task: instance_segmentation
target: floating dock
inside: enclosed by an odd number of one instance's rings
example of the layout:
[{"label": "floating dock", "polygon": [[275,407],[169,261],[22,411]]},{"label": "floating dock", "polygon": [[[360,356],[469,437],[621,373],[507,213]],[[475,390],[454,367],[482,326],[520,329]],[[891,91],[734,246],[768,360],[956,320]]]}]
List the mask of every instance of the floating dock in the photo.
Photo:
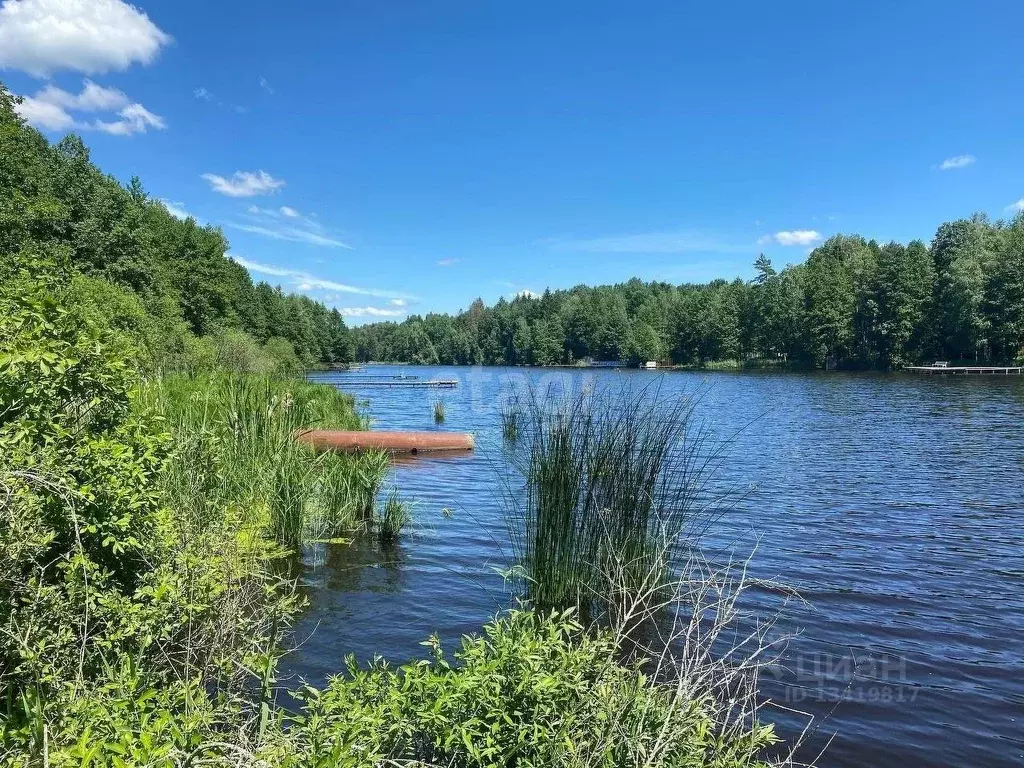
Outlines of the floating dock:
[{"label": "floating dock", "polygon": [[419,388],[442,389],[455,389],[458,385],[458,380],[429,380],[425,381],[414,379],[385,379],[352,378],[348,379],[333,380],[325,382],[338,387],[347,388],[363,387],[374,388]]},{"label": "floating dock", "polygon": [[997,376],[1024,375],[1024,366],[908,366],[902,369],[908,372],[919,374],[958,375],[979,375]]},{"label": "floating dock", "polygon": [[411,454],[445,452],[466,452],[474,449],[474,438],[472,434],[464,433],[438,432],[359,431],[309,430],[294,435],[298,441],[309,445],[318,451],[329,451],[350,453],[374,450],[379,450],[394,454]]},{"label": "floating dock", "polygon": [[373,374],[353,376],[347,376],[340,380],[335,378],[326,377],[322,374],[313,373],[308,377],[312,380],[319,375],[322,378],[316,379],[323,383],[355,382],[364,383],[373,383],[391,381],[395,380],[400,381],[416,381],[420,380],[420,376],[402,375],[373,375]]}]

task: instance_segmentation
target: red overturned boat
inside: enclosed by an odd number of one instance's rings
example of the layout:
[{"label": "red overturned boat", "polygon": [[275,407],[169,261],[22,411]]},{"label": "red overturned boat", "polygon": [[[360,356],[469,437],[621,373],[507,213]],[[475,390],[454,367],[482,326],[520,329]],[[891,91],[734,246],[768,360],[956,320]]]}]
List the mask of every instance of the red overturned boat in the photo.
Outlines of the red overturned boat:
[{"label": "red overturned boat", "polygon": [[474,438],[472,434],[448,432],[369,431],[309,430],[297,434],[295,439],[311,446],[318,451],[330,451],[351,453],[364,451],[381,450],[394,454],[415,454],[427,452],[462,452],[474,450]]}]

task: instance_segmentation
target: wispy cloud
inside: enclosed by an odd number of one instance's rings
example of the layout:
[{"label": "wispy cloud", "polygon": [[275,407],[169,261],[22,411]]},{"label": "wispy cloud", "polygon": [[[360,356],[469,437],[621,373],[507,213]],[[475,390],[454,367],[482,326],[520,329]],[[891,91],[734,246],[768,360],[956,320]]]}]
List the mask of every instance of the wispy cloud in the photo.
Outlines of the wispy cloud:
[{"label": "wispy cloud", "polygon": [[318,277],[305,272],[275,265],[255,262],[235,254],[228,254],[232,260],[254,273],[287,279],[290,286],[299,291],[306,292],[320,290],[390,299],[407,300],[413,298],[406,293],[378,289],[370,289],[357,287]]},{"label": "wispy cloud", "polygon": [[445,258],[437,261],[437,265],[443,267],[453,266],[460,263],[461,259],[457,258]]},{"label": "wispy cloud", "polygon": [[712,235],[697,232],[677,231],[665,232],[641,233],[580,239],[555,238],[542,241],[550,249],[560,251],[572,251],[598,253],[644,253],[667,254],[711,252],[724,253],[739,253],[749,250],[749,246],[727,241]]},{"label": "wispy cloud", "polygon": [[285,186],[285,181],[275,178],[263,170],[255,172],[249,172],[237,171],[229,178],[210,173],[202,174],[201,178],[210,183],[212,189],[221,194],[232,197],[252,197],[273,194]]},{"label": "wispy cloud", "polygon": [[352,246],[334,238],[314,232],[293,227],[273,229],[264,226],[243,224],[230,222],[226,226],[242,231],[281,241],[293,242],[325,247],[352,249]]},{"label": "wispy cloud", "polygon": [[965,168],[975,163],[977,158],[970,154],[966,154],[952,157],[946,159],[939,165],[939,169],[944,171],[949,170]]},{"label": "wispy cloud", "polygon": [[327,247],[351,249],[353,247],[325,231],[322,225],[310,216],[306,216],[297,210],[288,206],[282,206],[278,208],[263,208],[252,204],[247,210],[247,216],[253,223],[243,223],[229,222],[227,226],[242,231],[277,240]]},{"label": "wispy cloud", "polygon": [[247,112],[247,108],[239,105],[226,103],[205,87],[199,87],[193,90],[193,94],[196,99],[212,104],[220,108],[228,109],[238,114],[243,114]]},{"label": "wispy cloud", "polygon": [[313,216],[307,216],[294,208],[283,205],[277,208],[265,208],[255,205],[250,205],[247,209],[247,213],[254,218],[267,218],[281,220],[289,220],[295,222],[300,222],[311,228],[319,229],[322,226],[317,222]]},{"label": "wispy cloud", "polygon": [[146,132],[148,128],[154,128],[160,130],[166,128],[165,121],[160,117],[150,112],[140,104],[136,103],[127,106],[118,112],[120,119],[113,121],[96,120],[92,126],[97,130],[110,134],[124,136]]},{"label": "wispy cloud", "polygon": [[1007,206],[1006,209],[1007,211],[1016,212],[1024,212],[1024,196],[1022,198]]},{"label": "wispy cloud", "polygon": [[[130,135],[136,133],[145,133],[149,128],[166,129],[165,121],[138,103],[133,103],[126,94],[116,89],[104,87],[86,78],[81,93],[71,93],[50,84],[32,96],[24,96],[22,103],[16,106],[18,113],[29,123],[44,130],[56,131],[77,130],[96,130],[116,135]],[[112,113],[119,119],[107,120],[99,119],[87,120],[74,116],[72,112],[83,113]]]},{"label": "wispy cloud", "polygon": [[259,84],[261,88],[267,93],[271,95],[275,95],[275,90],[264,76],[259,76]]},{"label": "wispy cloud", "polygon": [[170,201],[165,199],[160,199],[160,203],[164,206],[171,215],[181,220],[185,220],[191,217],[185,208],[183,203]]},{"label": "wispy cloud", "polygon": [[397,307],[401,307],[406,306],[407,302],[405,299],[397,298],[389,300],[388,304]]},{"label": "wispy cloud", "polygon": [[135,63],[149,64],[157,56],[161,48],[172,41],[171,36],[163,32],[141,11],[133,5],[119,0],[6,0],[0,7],[0,69],[18,69],[36,77],[48,77],[58,70],[70,70],[93,74],[126,69]]},{"label": "wispy cloud", "polygon": [[372,317],[379,318],[402,317],[408,314],[403,310],[394,310],[369,306],[364,307],[346,307],[338,308],[339,313],[344,316],[349,318]]},{"label": "wispy cloud", "polygon": [[758,239],[758,245],[765,245],[774,242],[780,245],[787,246],[792,246],[796,245],[807,246],[817,242],[822,239],[821,234],[815,230],[795,230],[791,231],[783,231],[777,232],[771,235],[766,235]]}]

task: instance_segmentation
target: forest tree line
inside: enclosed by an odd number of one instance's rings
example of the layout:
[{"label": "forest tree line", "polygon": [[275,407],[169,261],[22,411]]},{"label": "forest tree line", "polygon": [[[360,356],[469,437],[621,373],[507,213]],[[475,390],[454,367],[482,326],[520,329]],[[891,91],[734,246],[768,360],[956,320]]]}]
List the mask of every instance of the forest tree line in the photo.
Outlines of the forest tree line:
[{"label": "forest tree line", "polygon": [[15,98],[0,84],[0,257],[28,250],[71,263],[83,303],[106,315],[105,320],[140,338],[148,363],[168,368],[216,354],[227,367],[246,367],[251,358],[270,357],[288,367],[310,367],[368,360],[439,364],[572,364],[585,359],[700,365],[715,361],[791,361],[818,367],[892,368],[933,359],[1003,361],[1019,358],[1024,340],[1024,212],[1008,222],[991,222],[982,215],[942,224],[929,245],[919,241],[881,245],[857,236],[837,235],[813,250],[804,263],[778,269],[763,255],[757,259],[755,279],[680,285],[634,279],[619,285],[547,291],[541,296],[521,296],[487,307],[478,299],[458,315],[434,314],[348,329],[340,313],[304,295],[288,294],[266,282],[254,283],[245,268],[228,258],[228,243],[220,229],[175,217],[134,179],[124,186],[92,164],[87,147],[74,134],[53,145],[15,113]]},{"label": "forest tree line", "polygon": [[533,365],[573,364],[586,359],[635,363],[650,361],[696,366],[718,361],[746,363],[787,361],[817,367],[889,369],[935,359],[1001,361],[1019,360],[1024,344],[1024,216],[1023,212],[1008,222],[992,222],[982,215],[941,224],[929,246],[921,241],[881,244],[858,236],[836,235],[813,250],[804,263],[777,269],[763,253],[757,260],[755,279],[679,285],[634,279],[619,285],[547,291],[541,296],[522,295],[487,307],[479,298],[459,314],[412,315],[404,321],[374,323],[353,329],[356,360],[435,364],[488,364]]},{"label": "forest tree line", "polygon": [[[228,243],[220,229],[173,217],[163,204],[150,198],[137,178],[125,186],[96,168],[82,139],[72,134],[52,146],[38,131],[26,124],[15,112],[15,98],[0,83],[0,260],[25,251],[37,254],[36,258],[68,262],[76,274],[75,288],[83,303],[108,316],[104,320],[137,337],[148,365],[172,367],[211,355],[235,357],[244,369],[249,359],[265,355],[290,367],[349,362],[352,354],[349,330],[339,312],[302,295],[287,294],[263,281],[255,285],[246,269],[228,257]],[[218,361],[232,368],[232,360]]]}]

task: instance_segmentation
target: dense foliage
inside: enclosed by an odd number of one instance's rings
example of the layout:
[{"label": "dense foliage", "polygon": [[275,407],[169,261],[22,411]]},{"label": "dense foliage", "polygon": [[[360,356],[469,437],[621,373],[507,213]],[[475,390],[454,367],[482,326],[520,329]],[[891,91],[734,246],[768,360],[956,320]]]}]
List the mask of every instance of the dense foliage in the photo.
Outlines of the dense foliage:
[{"label": "dense foliage", "polygon": [[73,135],[51,146],[39,132],[23,123],[14,110],[14,99],[0,83],[0,261],[24,249],[42,248],[51,253],[60,251],[77,274],[74,278],[84,293],[103,295],[96,308],[133,331],[140,344],[140,363],[157,368],[181,367],[193,359],[212,367],[235,361],[249,369],[345,362],[351,357],[348,331],[340,314],[302,295],[288,295],[264,282],[254,285],[246,269],[227,257],[228,244],[220,229],[173,217],[162,204],[149,198],[136,178],[125,187],[94,166],[81,139]]},{"label": "dense foliage", "polygon": [[485,626],[483,636],[465,639],[452,664],[444,659],[436,639],[428,642],[435,659],[393,669],[380,660],[366,671],[351,665],[348,676],[334,678],[326,690],[305,689],[306,711],[270,762],[283,766],[375,766],[379,765],[500,766],[617,768],[621,766],[719,766],[723,768],[767,766],[757,757],[776,740],[771,726],[754,726],[739,735],[726,739],[711,714],[713,702],[679,697],[674,686],[656,684],[636,666],[621,664],[619,645],[609,633],[590,634],[567,613],[543,617],[530,612],[513,611]]},{"label": "dense foliage", "polygon": [[653,360],[691,366],[732,359],[738,364],[789,361],[819,367],[890,368],[931,359],[1009,361],[1020,357],[1024,343],[1024,212],[1010,222],[992,223],[982,216],[941,224],[930,246],[919,241],[881,245],[857,236],[836,235],[812,251],[806,261],[777,271],[764,254],[757,259],[755,279],[680,285],[634,280],[618,285],[545,292],[542,296],[520,296],[487,308],[480,299],[459,315],[433,314],[409,317],[405,322],[368,324],[354,330],[356,359],[434,364],[571,364],[586,359],[637,362]]}]

